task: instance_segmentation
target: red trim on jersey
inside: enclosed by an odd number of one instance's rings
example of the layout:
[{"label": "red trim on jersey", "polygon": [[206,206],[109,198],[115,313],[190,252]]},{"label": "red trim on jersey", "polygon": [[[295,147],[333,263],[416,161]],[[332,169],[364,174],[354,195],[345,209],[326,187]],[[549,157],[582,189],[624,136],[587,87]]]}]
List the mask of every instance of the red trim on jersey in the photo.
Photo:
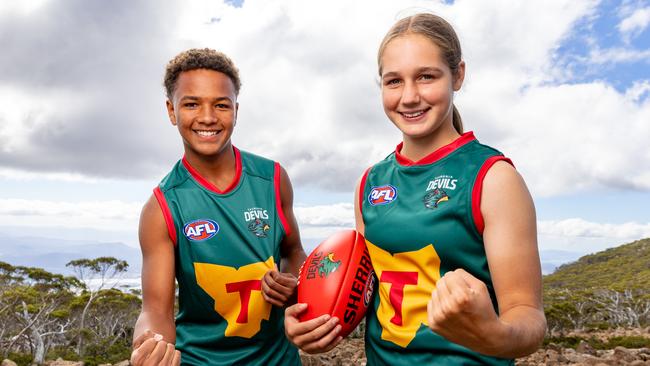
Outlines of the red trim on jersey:
[{"label": "red trim on jersey", "polygon": [[182,158],[182,162],[185,167],[188,171],[193,177],[196,181],[207,189],[213,192],[220,194],[225,194],[229,192],[235,188],[239,182],[241,176],[242,170],[242,166],[240,152],[236,147],[232,146],[234,152],[236,165],[236,173],[233,180],[227,188],[222,191],[215,186],[202,176],[200,174],[197,170],[193,168],[187,160],[185,156]]},{"label": "red trim on jersey", "polygon": [[291,229],[285,216],[282,207],[280,188],[281,172],[279,163],[275,162],[274,165],[274,187],[275,193],[276,209],[282,225],[284,229],[286,237],[291,234]]},{"label": "red trim on jersey", "polygon": [[501,155],[496,156],[492,156],[485,161],[479,171],[472,190],[472,214],[477,231],[482,235],[484,228],[484,222],[480,207],[482,192],[483,181],[490,168],[498,161],[505,161],[514,166],[514,165],[510,159]]},{"label": "red trim on jersey", "polygon": [[364,195],[364,191],[367,179],[367,177],[372,167],[368,167],[370,168],[367,168],[362,177],[360,182],[359,191],[358,204],[359,202],[359,210],[360,214],[362,214],[362,210],[364,199],[365,199]]},{"label": "red trim on jersey", "polygon": [[169,236],[175,247],[177,244],[177,239],[175,227],[173,217],[170,210],[164,195],[160,188],[161,187],[156,187],[153,191],[154,195],[158,202],[163,214],[166,224]]},{"label": "red trim on jersey", "polygon": [[463,134],[455,140],[447,145],[441,147],[430,154],[415,162],[414,162],[401,154],[403,146],[403,142],[397,145],[395,152],[396,161],[401,165],[406,166],[424,165],[433,163],[447,156],[460,147],[472,141],[476,140],[472,131]]}]

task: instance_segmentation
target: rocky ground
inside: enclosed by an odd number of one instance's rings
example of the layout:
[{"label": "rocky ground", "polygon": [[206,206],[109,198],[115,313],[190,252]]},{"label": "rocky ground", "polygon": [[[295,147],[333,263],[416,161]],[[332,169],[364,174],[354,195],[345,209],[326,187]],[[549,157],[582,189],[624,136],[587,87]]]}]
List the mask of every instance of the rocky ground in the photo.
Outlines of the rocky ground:
[{"label": "rocky ground", "polygon": [[[515,360],[517,366],[562,365],[623,366],[627,365],[634,366],[650,366],[650,348],[630,349],[620,347],[610,350],[595,350],[585,342],[581,342],[576,349],[561,347],[551,344],[527,357]],[[363,339],[353,339],[345,339],[337,348],[327,353],[315,355],[300,354],[304,365],[309,366],[334,365],[338,366],[357,365],[366,366],[366,360],[363,348]],[[644,329],[621,329],[598,332],[580,333],[572,333],[565,335],[580,337],[586,339],[593,337],[602,341],[606,341],[613,337],[628,336],[639,336],[650,338],[650,328]]]},{"label": "rocky ground", "polygon": [[[609,350],[594,350],[587,342],[582,342],[575,348],[565,348],[551,344],[527,357],[515,360],[517,366],[559,365],[610,366],[650,366],[650,348],[630,349],[619,347]],[[336,349],[324,354],[310,355],[301,353],[302,365],[311,366],[331,365],[336,366],[366,366],[366,361],[364,350],[364,343],[362,338],[350,338],[343,341]],[[628,336],[638,336],[650,338],[650,328],[644,329],[620,330],[612,330],[600,332],[576,333],[567,334],[566,336],[574,336],[586,339],[595,338],[605,342],[613,337]],[[83,366],[82,362],[74,362],[57,360],[45,362],[46,366]],[[16,364],[8,360],[0,362],[0,366],[15,366]],[[129,366],[128,361],[124,361],[114,366]]]},{"label": "rocky ground", "polygon": [[[614,366],[623,365],[638,366],[650,366],[650,349],[646,348],[636,349],[627,349],[619,346],[613,350],[593,350],[584,342],[576,350],[569,348],[562,348],[551,345],[527,357],[516,360],[516,365],[521,366],[555,365]],[[363,349],[363,339],[344,340],[336,349],[327,353],[316,355],[301,354],[303,365],[308,366],[316,366],[333,365],[340,366],[367,365]]]}]

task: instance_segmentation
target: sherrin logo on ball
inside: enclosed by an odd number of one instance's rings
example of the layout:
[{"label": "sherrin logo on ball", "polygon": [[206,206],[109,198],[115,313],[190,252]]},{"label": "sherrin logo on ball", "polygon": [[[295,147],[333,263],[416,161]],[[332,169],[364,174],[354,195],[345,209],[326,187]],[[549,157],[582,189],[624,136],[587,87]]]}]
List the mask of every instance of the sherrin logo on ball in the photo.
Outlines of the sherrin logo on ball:
[{"label": "sherrin logo on ball", "polygon": [[334,234],[317,246],[307,258],[300,270],[297,292],[298,302],[308,304],[307,310],[298,318],[304,321],[326,314],[338,317],[341,321],[341,330],[339,334],[344,337],[354,330],[364,316],[371,301],[375,285],[375,276],[371,261],[364,237],[359,233],[353,230],[345,230]]},{"label": "sherrin logo on ball", "polygon": [[183,231],[184,235],[191,241],[201,241],[209,239],[213,237],[218,233],[219,229],[219,225],[214,220],[208,219],[199,219],[188,223],[184,226]]},{"label": "sherrin logo on ball", "polygon": [[385,185],[377,187],[372,187],[369,195],[368,196],[368,201],[372,206],[379,205],[385,205],[390,203],[394,201],[397,197],[397,191],[395,187],[391,185]]}]

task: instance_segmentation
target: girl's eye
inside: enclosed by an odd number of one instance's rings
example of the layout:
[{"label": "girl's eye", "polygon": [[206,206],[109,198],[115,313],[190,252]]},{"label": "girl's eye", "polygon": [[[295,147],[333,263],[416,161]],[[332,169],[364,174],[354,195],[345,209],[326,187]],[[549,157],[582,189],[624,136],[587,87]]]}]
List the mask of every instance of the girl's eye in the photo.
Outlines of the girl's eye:
[{"label": "girl's eye", "polygon": [[435,76],[430,74],[424,74],[420,76],[420,79],[425,80],[431,80],[435,79]]},{"label": "girl's eye", "polygon": [[397,85],[401,82],[400,81],[399,79],[390,79],[385,82],[386,85],[391,86]]}]

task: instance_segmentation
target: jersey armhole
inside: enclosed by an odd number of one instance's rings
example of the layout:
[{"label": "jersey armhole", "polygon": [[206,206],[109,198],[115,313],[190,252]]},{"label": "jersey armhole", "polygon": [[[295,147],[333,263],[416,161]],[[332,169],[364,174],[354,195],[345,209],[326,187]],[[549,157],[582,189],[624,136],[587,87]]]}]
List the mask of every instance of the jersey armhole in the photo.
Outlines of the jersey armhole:
[{"label": "jersey armhole", "polygon": [[177,240],[176,231],[174,223],[173,217],[170,210],[164,195],[160,188],[161,187],[156,187],[153,191],[155,198],[156,198],[161,209],[165,220],[169,236],[175,246],[177,246]]},{"label": "jersey armhole", "polygon": [[498,156],[493,156],[487,159],[480,168],[473,187],[471,197],[471,208],[474,225],[478,233],[482,236],[485,224],[480,208],[482,194],[483,182],[486,175],[490,168],[498,161],[504,161],[510,164],[514,167],[514,165],[510,159],[502,155],[496,155]]},{"label": "jersey armhole", "polygon": [[358,198],[359,212],[361,215],[362,222],[363,220],[363,213],[362,209],[364,200],[364,197],[365,187],[368,175],[372,167],[368,167],[365,171],[361,179],[359,186]]},{"label": "jersey armhole", "polygon": [[274,164],[274,186],[275,196],[276,210],[278,214],[282,226],[286,236],[289,236],[291,233],[291,229],[285,216],[282,207],[281,195],[280,191],[281,177],[281,172],[280,165],[277,161]]}]

